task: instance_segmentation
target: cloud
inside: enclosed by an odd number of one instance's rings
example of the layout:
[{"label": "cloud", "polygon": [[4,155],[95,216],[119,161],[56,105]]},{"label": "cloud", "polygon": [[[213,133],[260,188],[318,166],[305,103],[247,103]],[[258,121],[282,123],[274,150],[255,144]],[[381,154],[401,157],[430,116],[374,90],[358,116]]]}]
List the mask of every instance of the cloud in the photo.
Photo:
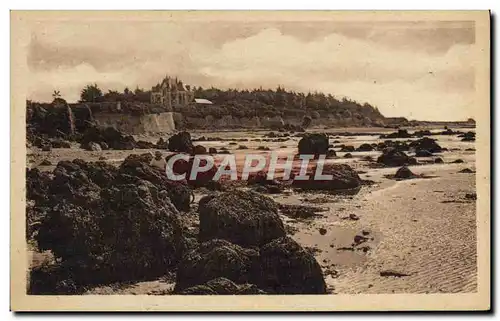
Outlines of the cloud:
[{"label": "cloud", "polygon": [[178,76],[187,83],[195,85],[240,88],[268,87],[273,88],[279,85],[298,91],[323,91],[339,97],[345,96],[375,105],[387,116],[402,116],[419,119],[447,119],[452,115],[456,118],[473,117],[474,94],[473,25],[466,23],[443,24],[439,23],[362,23],[354,25],[350,23],[234,23],[160,23],[132,22],[127,24],[103,22],[87,25],[70,22],[63,26],[59,23],[45,25],[34,32],[28,55],[28,65],[32,73],[29,89],[32,99],[50,99],[50,93],[57,88],[69,100],[77,100],[80,89],[88,83],[97,82],[104,90],[138,86],[148,88],[155,84],[167,73]]}]

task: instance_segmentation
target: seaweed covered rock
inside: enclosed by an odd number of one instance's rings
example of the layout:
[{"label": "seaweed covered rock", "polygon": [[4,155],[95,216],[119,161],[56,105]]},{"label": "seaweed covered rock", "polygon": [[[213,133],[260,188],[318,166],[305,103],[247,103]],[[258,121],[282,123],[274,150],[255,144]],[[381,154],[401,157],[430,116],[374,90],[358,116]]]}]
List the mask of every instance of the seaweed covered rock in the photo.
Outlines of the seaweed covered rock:
[{"label": "seaweed covered rock", "polygon": [[252,191],[242,191],[234,190],[214,195],[210,195],[205,197],[200,200],[198,209],[200,221],[200,226],[199,239],[202,241],[213,239],[225,239],[242,246],[259,246],[265,244],[274,239],[285,235],[285,231],[283,223],[278,214],[278,206],[272,199]]},{"label": "seaweed covered rock", "polygon": [[42,172],[36,168],[28,169],[27,167],[26,172],[26,194],[27,200],[32,200],[36,202],[43,202],[47,200],[48,194],[49,185],[51,181],[51,177],[46,172]]},{"label": "seaweed covered rock", "polygon": [[78,287],[90,284],[140,279],[144,277],[164,274],[166,270],[175,266],[181,257],[186,243],[178,212],[165,193],[161,193],[154,185],[146,181],[142,181],[137,184],[119,185],[103,189],[93,206],[85,206],[63,199],[42,218],[36,238],[40,250],[49,250],[65,264],[66,268],[73,271],[72,280]]},{"label": "seaweed covered rock", "polygon": [[237,284],[232,281],[228,279],[223,277],[219,277],[219,278],[211,280],[202,285],[198,285],[185,289],[178,294],[186,295],[190,294],[191,295],[246,295],[267,294],[263,291],[253,284]]},{"label": "seaweed covered rock", "polygon": [[121,176],[116,179],[123,179],[126,177],[133,177],[148,181],[154,184],[157,188],[162,189],[167,191],[170,199],[177,209],[184,211],[189,210],[192,198],[192,191],[185,181],[177,181],[169,180],[164,172],[150,165],[152,157],[151,153],[147,153],[142,155],[131,155],[126,158],[119,168],[119,172]]},{"label": "seaweed covered rock", "polygon": [[186,254],[179,264],[176,279],[175,292],[180,292],[186,289],[197,285],[201,285],[216,278],[223,277],[239,284],[251,283],[260,277],[260,268],[259,253],[257,249],[250,249],[242,247],[225,240],[215,239],[203,243],[196,249]]},{"label": "seaweed covered rock", "polygon": [[175,134],[169,138],[168,143],[168,150],[175,152],[191,153],[192,152],[194,148],[191,137],[190,133],[183,131],[185,132],[180,132]]},{"label": "seaweed covered rock", "polygon": [[331,179],[315,179],[315,175],[317,170],[317,166],[313,166],[311,170],[305,175],[309,175],[309,179],[299,179],[296,175],[292,183],[293,187],[310,190],[319,190],[340,191],[355,190],[361,187],[361,179],[355,170],[346,164],[324,164],[321,174],[326,175],[331,175]]},{"label": "seaweed covered rock", "polygon": [[322,271],[320,266],[312,254],[307,251],[301,246],[289,237],[282,237],[271,242],[263,246],[260,252],[261,258],[261,277],[257,286],[266,292],[280,294],[326,294],[326,286]]},{"label": "seaweed covered rock", "polygon": [[384,164],[386,166],[402,166],[409,163],[409,158],[407,154],[395,148],[390,147],[385,149],[384,150],[382,154],[382,155],[378,157],[377,162],[380,163]]},{"label": "seaweed covered rock", "polygon": [[423,138],[417,140],[410,143],[409,146],[415,149],[415,151],[424,150],[425,150],[432,153],[438,153],[442,151],[442,150],[441,146],[437,144],[435,140],[427,137],[423,137]]},{"label": "seaweed covered rock", "polygon": [[298,153],[300,154],[313,155],[318,156],[316,155],[327,154],[328,150],[329,142],[327,134],[314,133],[316,134],[307,134],[299,141],[298,146]]}]

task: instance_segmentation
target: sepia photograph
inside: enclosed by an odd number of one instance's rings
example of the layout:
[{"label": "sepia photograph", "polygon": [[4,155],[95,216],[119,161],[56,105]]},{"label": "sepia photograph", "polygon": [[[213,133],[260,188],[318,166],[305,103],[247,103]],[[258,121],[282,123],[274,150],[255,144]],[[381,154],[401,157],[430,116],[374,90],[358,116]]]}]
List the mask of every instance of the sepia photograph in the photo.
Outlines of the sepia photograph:
[{"label": "sepia photograph", "polygon": [[255,11],[11,11],[11,309],[17,311],[98,310],[220,311],[228,310],[487,310],[490,305],[490,11]]}]

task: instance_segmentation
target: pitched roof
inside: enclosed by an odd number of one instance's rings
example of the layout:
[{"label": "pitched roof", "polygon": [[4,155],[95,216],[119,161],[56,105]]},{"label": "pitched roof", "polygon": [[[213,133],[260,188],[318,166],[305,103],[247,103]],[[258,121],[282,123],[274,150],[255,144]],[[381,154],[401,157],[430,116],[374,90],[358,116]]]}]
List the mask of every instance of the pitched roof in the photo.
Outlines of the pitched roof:
[{"label": "pitched roof", "polygon": [[195,99],[195,103],[200,104],[213,104],[212,102],[206,99],[196,98]]}]

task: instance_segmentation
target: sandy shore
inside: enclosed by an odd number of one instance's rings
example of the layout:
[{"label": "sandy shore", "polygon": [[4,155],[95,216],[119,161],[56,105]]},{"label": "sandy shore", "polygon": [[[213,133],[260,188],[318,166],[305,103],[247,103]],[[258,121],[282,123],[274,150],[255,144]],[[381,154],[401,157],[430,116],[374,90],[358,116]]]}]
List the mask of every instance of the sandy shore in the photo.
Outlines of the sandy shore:
[{"label": "sandy shore", "polygon": [[[450,171],[437,178],[429,179],[417,179],[397,182],[389,187],[364,193],[350,202],[327,204],[330,208],[323,218],[317,219],[310,223],[302,223],[294,238],[305,246],[310,246],[318,249],[317,259],[326,271],[336,270],[335,275],[327,275],[327,283],[335,293],[404,293],[473,292],[477,290],[476,233],[475,201],[465,201],[465,194],[475,191],[475,179],[473,174],[458,174]],[[354,251],[341,248],[351,248],[355,235],[362,235],[364,231],[368,240],[354,247]],[[409,275],[400,277],[390,276],[381,276],[380,272],[392,271]],[[341,219],[353,213],[360,219],[352,220]],[[328,232],[324,235],[320,235],[319,228],[325,228]],[[367,248],[366,253],[358,248]]]}]

